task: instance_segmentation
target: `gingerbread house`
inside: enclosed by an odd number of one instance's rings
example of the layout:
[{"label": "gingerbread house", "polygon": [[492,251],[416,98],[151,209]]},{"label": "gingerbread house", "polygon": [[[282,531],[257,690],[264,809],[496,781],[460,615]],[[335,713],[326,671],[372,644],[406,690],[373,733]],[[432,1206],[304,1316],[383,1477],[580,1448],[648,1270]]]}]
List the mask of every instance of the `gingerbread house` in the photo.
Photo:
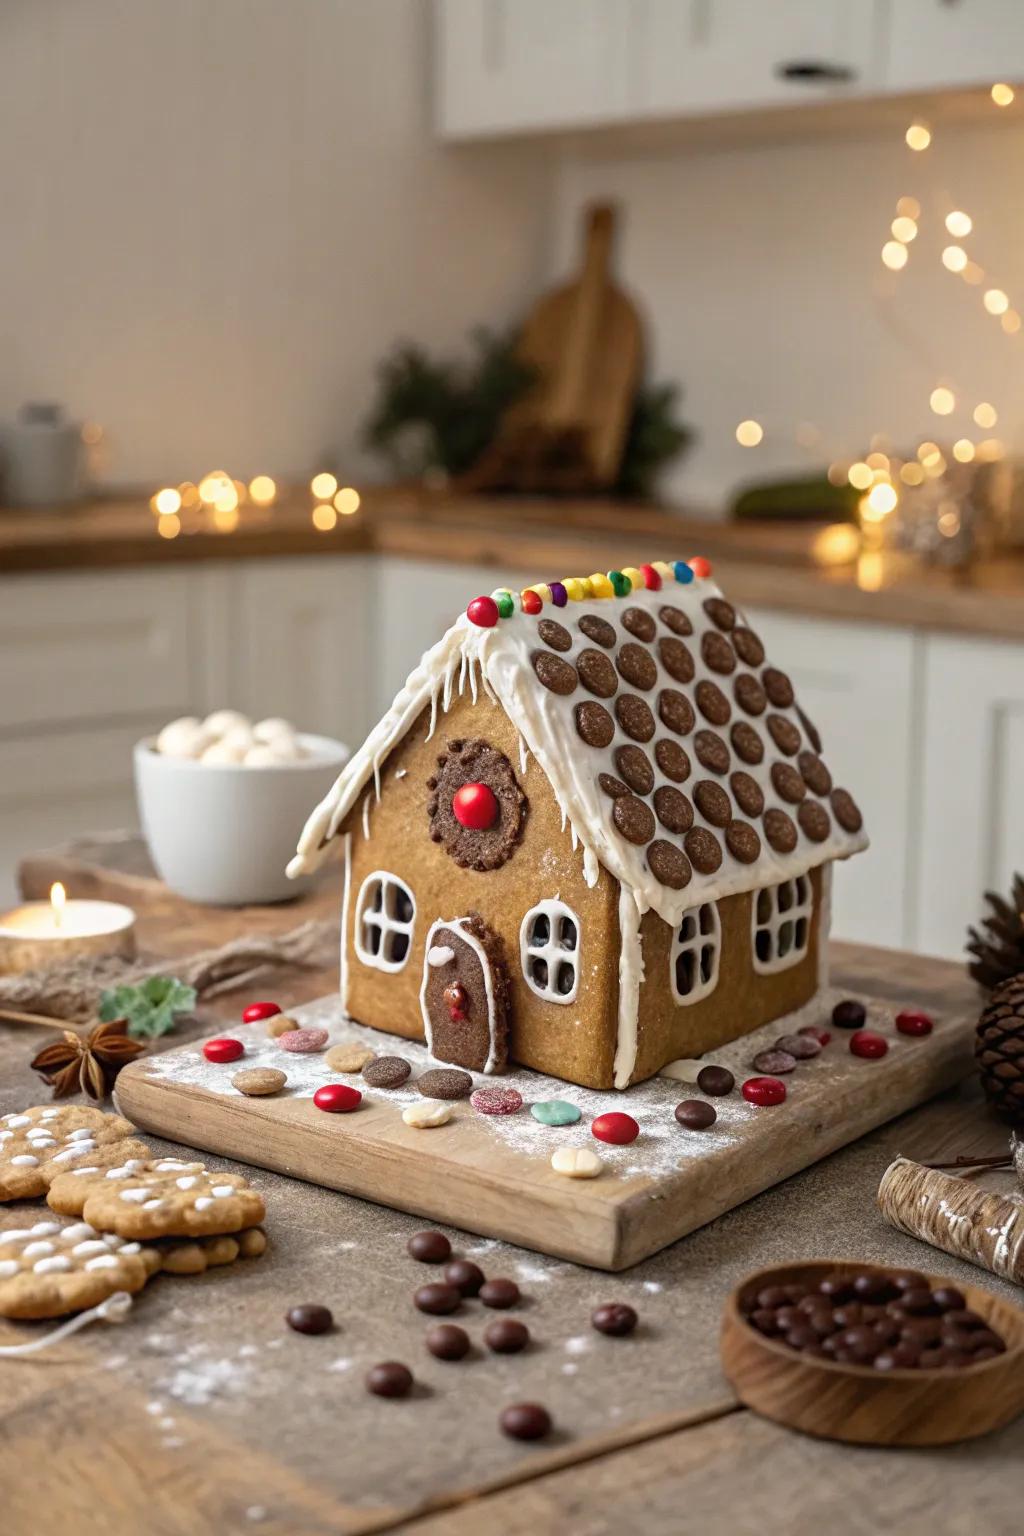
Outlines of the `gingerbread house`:
[{"label": "gingerbread house", "polygon": [[591,1088],[622,1088],[653,1075],[675,1058],[697,1056],[806,1004],[825,980],[831,863],[866,847],[861,815],[848,791],[834,786],[814,724],[799,709],[786,673],[767,664],[761,640],[712,582],[706,560],[655,564],[479,598],[426,656],[304,828],[291,874],[313,870],[335,837],[344,843],[341,992],[349,1016],[393,1035],[424,1040],[435,1059],[490,1073],[512,1061]]}]

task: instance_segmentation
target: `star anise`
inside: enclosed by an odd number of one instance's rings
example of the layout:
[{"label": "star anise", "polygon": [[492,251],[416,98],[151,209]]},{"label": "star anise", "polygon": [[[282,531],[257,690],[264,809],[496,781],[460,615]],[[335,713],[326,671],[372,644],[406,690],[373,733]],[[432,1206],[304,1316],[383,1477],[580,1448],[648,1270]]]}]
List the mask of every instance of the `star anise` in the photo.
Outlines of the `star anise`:
[{"label": "star anise", "polygon": [[53,1089],[53,1098],[58,1099],[82,1091],[95,1100],[102,1100],[108,1096],[120,1069],[145,1049],[144,1043],[129,1038],[125,1018],[99,1024],[86,1034],[68,1030],[63,1032],[63,1038],[43,1048],[30,1064]]}]

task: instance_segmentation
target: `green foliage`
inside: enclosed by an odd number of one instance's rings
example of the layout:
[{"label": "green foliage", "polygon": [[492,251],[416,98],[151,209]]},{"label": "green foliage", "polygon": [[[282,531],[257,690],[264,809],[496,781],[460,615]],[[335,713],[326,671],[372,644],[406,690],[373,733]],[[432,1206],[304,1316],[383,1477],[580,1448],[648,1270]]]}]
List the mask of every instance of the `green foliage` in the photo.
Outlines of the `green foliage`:
[{"label": "green foliage", "polygon": [[672,459],[683,453],[693,440],[694,431],[676,419],[675,410],[679,389],[676,384],[642,384],[637,395],[624,449],[618,478],[613,493],[628,499],[653,500],[658,476]]},{"label": "green foliage", "polygon": [[102,992],[99,1017],[102,1022],[123,1018],[127,1020],[127,1033],[134,1038],[157,1038],[173,1029],[176,1014],[191,1012],[195,1007],[197,996],[195,989],[174,978],[157,976],[149,978],[139,985],[120,985]]}]

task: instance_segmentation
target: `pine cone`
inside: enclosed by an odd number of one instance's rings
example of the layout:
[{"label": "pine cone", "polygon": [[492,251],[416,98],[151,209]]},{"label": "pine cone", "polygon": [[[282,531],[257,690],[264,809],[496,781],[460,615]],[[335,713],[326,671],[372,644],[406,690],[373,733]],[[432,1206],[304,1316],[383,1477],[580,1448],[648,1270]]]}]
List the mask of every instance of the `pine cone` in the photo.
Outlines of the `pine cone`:
[{"label": "pine cone", "polygon": [[997,1114],[1017,1129],[1024,1129],[1024,973],[1005,981],[995,989],[979,1020],[975,1052],[986,1097]]},{"label": "pine cone", "polygon": [[970,975],[989,991],[1005,980],[1024,972],[1024,877],[1016,873],[1009,901],[994,892],[987,892],[985,898],[992,912],[982,920],[981,930],[971,927],[968,932],[967,951],[975,957],[969,968]]}]

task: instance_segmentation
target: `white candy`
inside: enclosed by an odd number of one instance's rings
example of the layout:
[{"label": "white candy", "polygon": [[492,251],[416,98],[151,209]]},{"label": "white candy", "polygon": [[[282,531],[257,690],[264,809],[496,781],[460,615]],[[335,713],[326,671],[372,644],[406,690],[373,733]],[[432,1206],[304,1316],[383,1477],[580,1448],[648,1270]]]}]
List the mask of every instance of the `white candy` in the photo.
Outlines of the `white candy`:
[{"label": "white candy", "polygon": [[253,727],[253,735],[256,741],[264,743],[269,743],[280,737],[295,738],[295,728],[291,722],[281,717],[269,717],[256,723]]},{"label": "white candy", "polygon": [[245,767],[271,767],[280,766],[283,760],[274,748],[269,745],[257,744],[247,751],[243,760]]},{"label": "white candy", "polygon": [[672,1080],[688,1083],[696,1083],[699,1072],[710,1063],[698,1058],[680,1058],[667,1063],[660,1071],[659,1075]]},{"label": "white candy", "polygon": [[199,759],[203,764],[212,765],[238,765],[242,763],[245,756],[246,748],[233,746],[225,740],[219,740],[206,748]]},{"label": "white candy", "polygon": [[179,758],[192,759],[198,758],[214,737],[196,717],[182,717],[165,725],[158,735],[156,741],[156,749],[160,754]]},{"label": "white candy", "polygon": [[236,710],[228,709],[220,709],[207,716],[203,723],[203,727],[211,737],[222,737],[229,732],[239,727],[244,727],[247,731],[251,729],[249,718],[244,714]]},{"label": "white candy", "polygon": [[402,1118],[405,1124],[417,1128],[433,1128],[442,1126],[450,1121],[454,1112],[453,1104],[445,1101],[424,1099],[407,1106],[402,1112]]},{"label": "white candy", "polygon": [[562,1147],[556,1150],[551,1156],[551,1167],[556,1172],[570,1178],[594,1178],[601,1172],[602,1162],[596,1153],[587,1148]]}]

